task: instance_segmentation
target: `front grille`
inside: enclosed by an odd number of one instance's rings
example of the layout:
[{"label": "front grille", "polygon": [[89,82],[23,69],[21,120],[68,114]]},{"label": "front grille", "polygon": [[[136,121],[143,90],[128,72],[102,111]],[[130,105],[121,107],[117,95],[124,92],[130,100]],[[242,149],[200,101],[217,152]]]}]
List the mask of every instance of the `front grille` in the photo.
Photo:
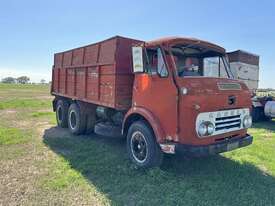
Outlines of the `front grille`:
[{"label": "front grille", "polygon": [[208,112],[199,113],[196,120],[196,127],[197,133],[201,123],[206,122],[211,122],[213,123],[215,127],[215,131],[214,132],[211,136],[223,134],[236,131],[243,129],[244,129],[243,124],[243,120],[245,116],[250,114],[249,108],[241,108],[239,109],[222,110],[218,111]]},{"label": "front grille", "polygon": [[231,115],[233,116],[217,117],[215,120],[215,130],[217,131],[229,129],[236,128],[240,128],[241,126],[241,119],[240,115]]}]

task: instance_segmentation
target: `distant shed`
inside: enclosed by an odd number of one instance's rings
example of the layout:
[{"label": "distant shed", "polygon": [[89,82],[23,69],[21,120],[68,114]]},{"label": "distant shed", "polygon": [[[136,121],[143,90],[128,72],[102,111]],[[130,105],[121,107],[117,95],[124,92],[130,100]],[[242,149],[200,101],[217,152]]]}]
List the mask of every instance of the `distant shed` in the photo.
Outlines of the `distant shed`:
[{"label": "distant shed", "polygon": [[258,88],[259,78],[259,62],[260,58],[259,55],[253,54],[252,53],[241,50],[231,52],[227,53],[229,60],[231,69],[235,78],[240,80],[246,83],[246,84],[250,90],[255,90]]}]

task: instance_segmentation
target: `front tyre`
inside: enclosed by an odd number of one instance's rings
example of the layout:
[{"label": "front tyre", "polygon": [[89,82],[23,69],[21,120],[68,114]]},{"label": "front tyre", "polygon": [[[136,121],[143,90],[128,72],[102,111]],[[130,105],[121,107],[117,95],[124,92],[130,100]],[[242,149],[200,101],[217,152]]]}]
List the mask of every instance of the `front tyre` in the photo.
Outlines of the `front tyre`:
[{"label": "front tyre", "polygon": [[162,162],[163,154],[157,142],[154,134],[152,130],[145,121],[137,121],[132,124],[129,129],[127,135],[127,151],[129,156],[133,163],[142,168],[147,168],[156,167],[160,166]]}]

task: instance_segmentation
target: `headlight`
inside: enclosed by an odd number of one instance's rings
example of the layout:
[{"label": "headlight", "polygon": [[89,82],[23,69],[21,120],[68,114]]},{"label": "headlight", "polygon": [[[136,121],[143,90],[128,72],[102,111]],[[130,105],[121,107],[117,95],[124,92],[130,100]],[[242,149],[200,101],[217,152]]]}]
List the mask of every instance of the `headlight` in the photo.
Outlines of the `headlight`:
[{"label": "headlight", "polygon": [[202,122],[199,126],[198,130],[198,134],[201,136],[207,136],[213,134],[215,130],[215,128],[213,124],[214,123],[212,123],[208,121],[206,122]]},{"label": "headlight", "polygon": [[198,132],[200,136],[204,136],[207,135],[207,127],[205,123],[204,122],[200,124],[198,130]]},{"label": "headlight", "polygon": [[214,125],[210,122],[209,122],[207,126],[208,135],[210,135],[214,133],[215,129]]},{"label": "headlight", "polygon": [[250,115],[246,115],[243,119],[243,127],[248,128],[252,126],[252,117]]}]

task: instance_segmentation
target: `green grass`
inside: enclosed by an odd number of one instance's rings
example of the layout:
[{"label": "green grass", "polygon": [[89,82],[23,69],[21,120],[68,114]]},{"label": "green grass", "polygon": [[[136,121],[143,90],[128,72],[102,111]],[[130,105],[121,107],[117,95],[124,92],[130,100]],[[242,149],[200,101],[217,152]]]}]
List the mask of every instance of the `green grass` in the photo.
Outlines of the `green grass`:
[{"label": "green grass", "polygon": [[49,85],[37,85],[27,84],[23,85],[19,84],[6,84],[0,83],[0,110],[9,109],[36,109],[50,108],[51,106],[51,99],[49,95],[50,90]]},{"label": "green grass", "polygon": [[44,119],[48,121],[49,123],[54,125],[55,123],[56,125],[56,117],[54,112],[49,112],[41,111],[39,112],[33,112],[31,113],[31,117],[37,118],[40,119]]},{"label": "green grass", "polygon": [[[221,155],[205,158],[189,158],[177,156],[169,156],[165,158],[164,163],[161,168],[146,170],[136,170],[128,160],[124,143],[123,141],[97,137],[93,136],[90,138],[85,137],[79,138],[72,137],[60,138],[59,137],[45,134],[44,142],[63,159],[67,160],[65,165],[70,165],[70,169],[80,172],[82,176],[92,184],[96,186],[100,191],[108,196],[114,205],[128,205],[133,202],[137,205],[273,205],[275,202],[275,159],[274,161],[275,153],[274,147],[275,143],[275,137],[272,132],[270,140],[266,140],[265,136],[268,130],[262,129],[251,129],[251,133],[255,138],[254,144],[248,147],[230,152]],[[65,177],[54,177],[54,181],[50,179],[51,184],[58,186],[64,181]],[[71,182],[72,187],[76,182]]]},{"label": "green grass", "polygon": [[20,130],[22,129],[14,128],[4,128],[0,126],[0,145],[4,145],[19,144],[25,143],[30,140],[29,134],[27,132]]},{"label": "green grass", "polygon": [[32,112],[31,115],[33,117],[37,117],[37,118],[46,116],[48,116],[46,117],[51,116],[55,114],[52,112]]},{"label": "green grass", "polygon": [[11,203],[18,205],[188,205],[271,205],[275,205],[275,121],[255,124],[248,132],[254,136],[254,143],[247,147],[220,155],[204,158],[191,158],[180,156],[165,156],[162,167],[148,170],[136,169],[128,159],[124,139],[105,138],[95,135],[73,136],[65,129],[55,127],[55,115],[51,110],[51,98],[49,98],[49,87],[42,85],[6,85],[0,84],[0,114],[2,118],[0,122],[0,194],[6,194],[0,197],[0,204],[7,205]]},{"label": "green grass", "polygon": [[81,173],[71,168],[69,163],[66,159],[62,158],[59,158],[49,163],[49,167],[52,172],[51,175],[41,179],[41,186],[45,189],[56,190],[60,190],[64,189],[68,187],[75,186],[85,183],[85,179],[82,177]]},{"label": "green grass", "polygon": [[16,98],[12,99],[0,101],[0,110],[7,109],[11,109],[28,108],[33,108],[37,109],[39,108],[41,109],[50,107],[51,103],[49,100],[30,99],[25,99]]},{"label": "green grass", "polygon": [[[25,147],[22,146],[22,144],[13,144],[11,147],[11,144],[7,144],[3,145],[0,144],[0,162],[3,161],[12,161],[16,159],[19,159],[20,157],[24,157],[28,152]],[[25,143],[28,141],[24,142]]]},{"label": "green grass", "polygon": [[45,85],[41,84],[12,84],[0,83],[0,90],[9,90],[18,89],[22,90],[26,89],[31,91],[33,91],[31,92],[36,91],[40,92],[42,90],[49,89],[50,85],[44,84]]}]

